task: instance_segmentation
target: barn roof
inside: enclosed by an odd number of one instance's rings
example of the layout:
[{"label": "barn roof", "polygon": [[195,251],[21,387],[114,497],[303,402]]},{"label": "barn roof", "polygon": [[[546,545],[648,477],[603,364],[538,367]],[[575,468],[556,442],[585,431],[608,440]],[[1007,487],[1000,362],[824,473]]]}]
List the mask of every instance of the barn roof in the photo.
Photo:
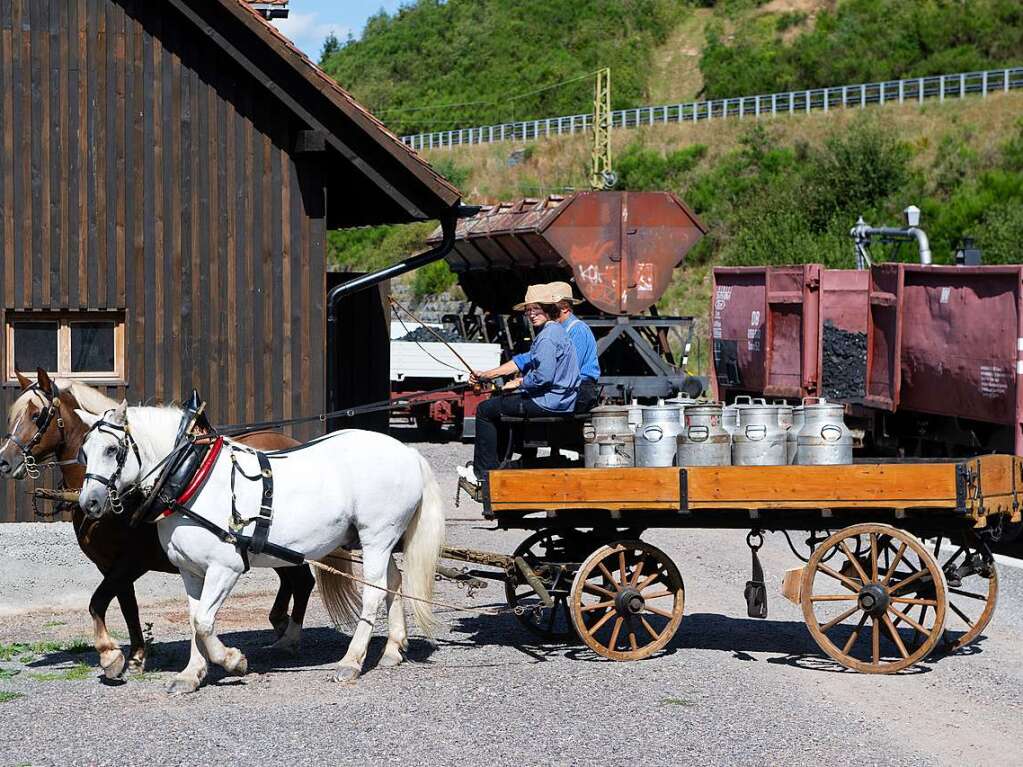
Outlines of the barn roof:
[{"label": "barn roof", "polygon": [[460,192],[386,127],[244,0],[168,0],[204,33],[279,98],[282,104],[310,128],[309,134],[301,137],[301,148],[314,151],[321,146],[326,155],[327,189],[327,225],[331,228],[439,219],[460,202]]}]

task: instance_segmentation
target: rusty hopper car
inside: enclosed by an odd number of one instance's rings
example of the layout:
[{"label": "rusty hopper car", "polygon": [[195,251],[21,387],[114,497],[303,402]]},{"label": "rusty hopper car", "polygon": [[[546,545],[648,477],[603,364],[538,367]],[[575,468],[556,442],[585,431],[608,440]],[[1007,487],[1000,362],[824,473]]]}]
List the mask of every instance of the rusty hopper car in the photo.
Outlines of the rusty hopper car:
[{"label": "rusty hopper car", "polygon": [[[703,387],[686,376],[682,357],[692,336],[691,318],[658,317],[655,306],[671,282],[673,273],[706,230],[686,205],[671,193],[581,192],[566,196],[553,196],[485,207],[476,215],[458,222],[454,247],[446,258],[474,309],[456,320],[463,334],[501,342],[509,352],[529,341],[529,326],[510,313],[531,282],[572,281],[583,303],[575,313],[594,330],[603,374],[600,381],[605,395],[657,397]],[[442,240],[439,229],[430,239],[434,245]],[[677,342],[673,349],[670,337],[673,333]]]},{"label": "rusty hopper car", "polygon": [[1023,338],[1022,266],[941,266],[893,263],[876,265],[869,270],[830,270],[818,265],[715,269],[711,311],[712,337],[712,383],[717,399],[731,400],[741,394],[792,399],[817,395],[846,405],[848,422],[857,428],[864,454],[931,456],[966,455],[996,451],[1023,454],[1023,388],[1019,384]]}]

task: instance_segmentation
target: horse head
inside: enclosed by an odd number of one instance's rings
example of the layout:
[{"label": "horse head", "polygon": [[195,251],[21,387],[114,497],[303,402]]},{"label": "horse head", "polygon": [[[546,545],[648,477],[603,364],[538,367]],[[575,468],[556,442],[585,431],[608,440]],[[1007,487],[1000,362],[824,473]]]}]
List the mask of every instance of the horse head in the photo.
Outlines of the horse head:
[{"label": "horse head", "polygon": [[98,518],[108,510],[118,514],[123,510],[120,501],[121,493],[139,480],[142,467],[139,449],[131,434],[127,418],[127,401],[122,401],[120,405],[97,415],[79,409],[74,412],[89,427],[79,454],[79,461],[85,465],[86,471],[79,499],[80,508],[91,518]]},{"label": "horse head", "polygon": [[57,453],[66,440],[66,419],[70,412],[61,398],[62,391],[44,369],[38,368],[37,381],[33,382],[18,371],[14,371],[23,390],[9,410],[6,438],[0,450],[0,474],[20,479],[27,475],[37,478],[36,461]]}]

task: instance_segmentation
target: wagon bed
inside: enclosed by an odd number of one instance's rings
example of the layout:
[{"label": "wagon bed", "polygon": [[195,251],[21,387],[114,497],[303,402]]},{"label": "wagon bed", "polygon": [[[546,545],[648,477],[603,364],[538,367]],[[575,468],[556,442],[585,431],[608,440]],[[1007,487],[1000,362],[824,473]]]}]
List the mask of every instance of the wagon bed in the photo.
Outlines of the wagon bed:
[{"label": "wagon bed", "polygon": [[[757,554],[764,531],[782,531],[796,555],[807,564],[786,572],[782,594],[801,606],[807,627],[822,650],[844,666],[868,673],[891,673],[914,665],[937,649],[956,650],[977,639],[990,620],[997,600],[998,578],[985,536],[1021,519],[1019,497],[1023,490],[1023,460],[1015,456],[989,455],[946,461],[863,462],[837,466],[754,466],[588,469],[495,469],[480,489],[485,516],[500,527],[534,530],[511,556],[447,548],[445,557],[503,569],[499,573],[471,570],[471,575],[503,579],[507,598],[522,623],[539,635],[564,641],[577,637],[599,654],[619,661],[644,658],[666,646],[683,618],[684,587],[680,571],[669,556],[639,536],[656,527],[748,529],[747,543],[753,553],[753,574],[745,589],[750,617],[766,617],[767,588]],[[793,543],[788,531],[809,531],[805,558]]]}]

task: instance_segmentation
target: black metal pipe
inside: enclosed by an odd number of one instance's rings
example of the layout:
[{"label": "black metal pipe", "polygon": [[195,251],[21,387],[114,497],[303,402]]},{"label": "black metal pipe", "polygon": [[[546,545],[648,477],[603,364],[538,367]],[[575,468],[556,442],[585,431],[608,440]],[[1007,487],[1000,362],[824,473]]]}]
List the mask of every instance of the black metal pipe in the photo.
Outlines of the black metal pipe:
[{"label": "black metal pipe", "polygon": [[[380,270],[353,279],[332,288],[327,297],[327,354],[326,367],[327,411],[334,411],[340,407],[337,380],[339,365],[337,346],[340,332],[337,313],[339,304],[343,298],[392,278],[442,259],[452,250],[455,240],[455,232],[458,219],[472,216],[479,212],[480,207],[459,205],[452,208],[441,220],[443,240],[435,247]],[[329,423],[328,430],[333,427]]]}]

